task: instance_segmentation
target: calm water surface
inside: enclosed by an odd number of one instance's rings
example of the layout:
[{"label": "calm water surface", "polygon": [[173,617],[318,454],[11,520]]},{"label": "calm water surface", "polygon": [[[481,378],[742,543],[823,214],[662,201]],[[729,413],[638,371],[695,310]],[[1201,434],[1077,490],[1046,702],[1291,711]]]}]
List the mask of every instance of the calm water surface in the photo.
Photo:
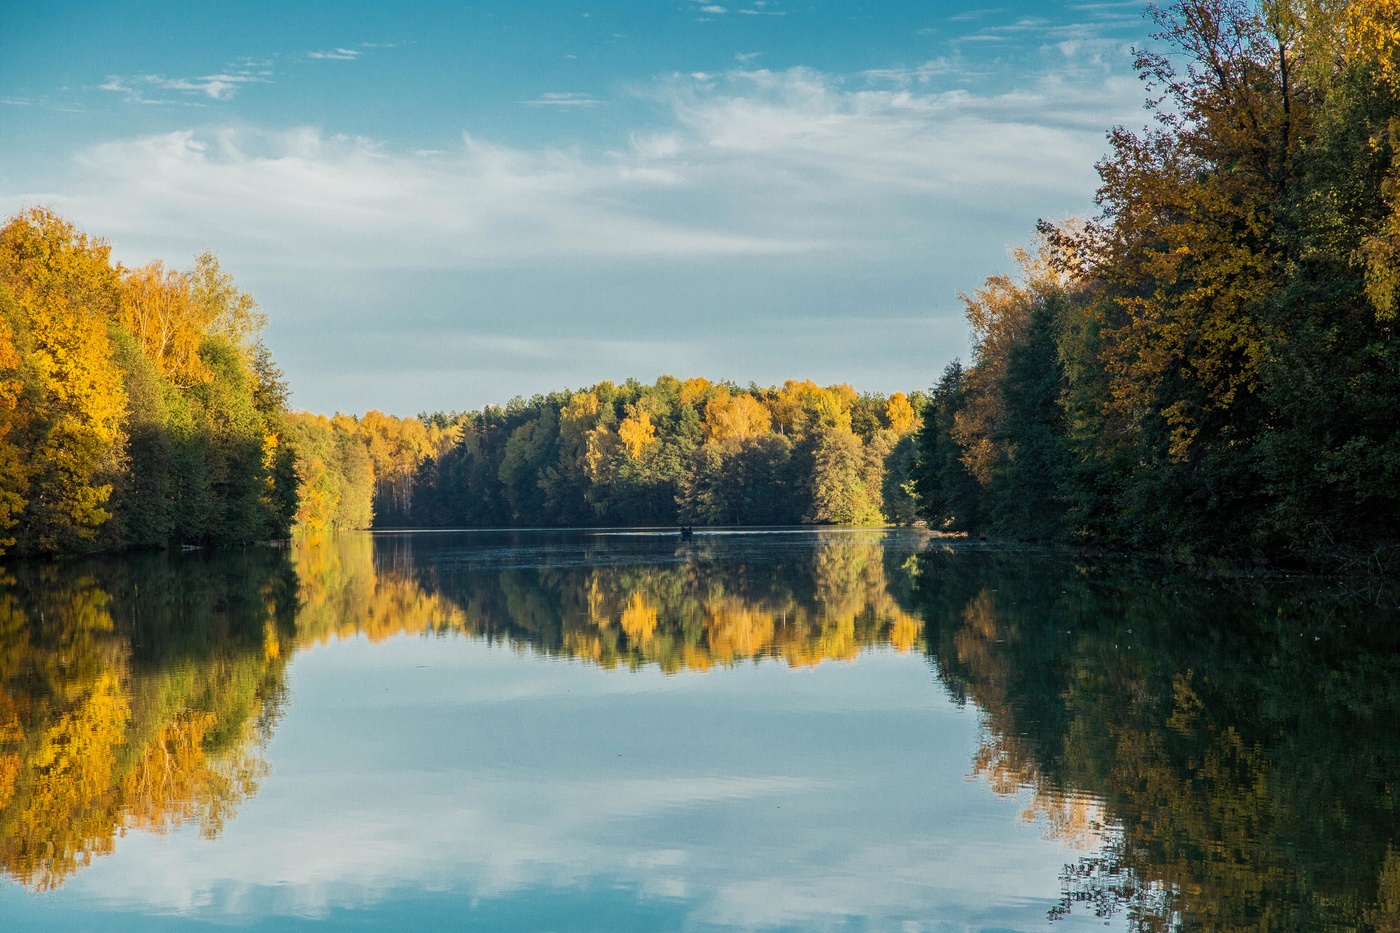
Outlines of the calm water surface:
[{"label": "calm water surface", "polygon": [[358,535],[227,554],[150,555],[115,561],[8,566],[0,596],[0,930],[350,929],[583,930],[1400,930],[1400,667],[1396,620],[1329,597],[1317,583],[1242,584],[1170,576],[1151,566],[1091,564],[1065,555],[949,545],[912,532],[808,532],[696,536],[593,532]]}]

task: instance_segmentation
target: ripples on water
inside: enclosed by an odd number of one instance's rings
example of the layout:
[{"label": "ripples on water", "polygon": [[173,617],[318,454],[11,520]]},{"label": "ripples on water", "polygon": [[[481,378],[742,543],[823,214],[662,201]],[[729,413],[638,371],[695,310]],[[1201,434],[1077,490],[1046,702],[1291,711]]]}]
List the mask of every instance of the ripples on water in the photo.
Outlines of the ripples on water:
[{"label": "ripples on water", "polygon": [[1395,619],[1328,597],[1317,582],[1204,582],[1138,564],[1096,565],[1060,554],[948,545],[911,532],[800,532],[679,537],[650,533],[495,532],[353,536],[236,552],[8,566],[0,597],[0,871],[0,916],[6,929],[150,929],[220,921],[269,930],[308,925],[485,929],[1064,929],[1086,924],[1138,930],[1400,930],[1400,867],[1394,785],[1400,773],[1400,670]]}]

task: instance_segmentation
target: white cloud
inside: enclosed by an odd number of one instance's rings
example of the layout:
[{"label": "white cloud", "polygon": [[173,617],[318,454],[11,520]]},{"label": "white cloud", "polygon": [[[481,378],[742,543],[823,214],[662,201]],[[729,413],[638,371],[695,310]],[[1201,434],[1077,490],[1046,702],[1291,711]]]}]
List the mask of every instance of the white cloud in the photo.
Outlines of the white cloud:
[{"label": "white cloud", "polygon": [[[899,250],[923,230],[969,210],[1019,210],[1026,230],[1047,206],[1077,199],[1087,205],[1105,128],[1134,114],[1140,94],[1132,78],[1044,78],[1020,90],[996,95],[932,89],[934,77],[957,69],[941,59],[913,69],[868,72],[861,87],[810,69],[758,70],[665,78],[642,93],[668,115],[664,129],[635,133],[624,147],[610,150],[512,148],[464,135],[457,148],[397,150],[378,141],[334,135],[312,126],[293,129],[193,129],[102,144],[76,159],[83,181],[54,200],[121,245],[181,236],[274,263],[397,267],[459,267],[544,257],[670,257]],[[585,93],[550,93],[525,103],[540,107],[593,107],[601,102]],[[158,79],[161,86],[217,97],[232,92],[212,76],[204,83]]]},{"label": "white cloud", "polygon": [[[842,77],[802,68],[664,76],[635,89],[609,117],[649,110],[652,118],[606,145],[511,146],[466,133],[456,140],[422,139],[403,145],[335,133],[329,128],[192,125],[175,132],[115,140],[86,149],[44,187],[0,188],[0,212],[47,202],[113,242],[116,258],[133,265],[157,256],[175,263],[211,247],[274,314],[269,338],[307,407],[377,406],[405,412],[502,400],[568,379],[626,378],[641,367],[771,381],[818,374],[883,391],[906,390],[966,348],[955,295],[1005,267],[1007,245],[1027,242],[1037,218],[1089,213],[1108,126],[1142,121],[1140,87],[1124,61],[1090,37],[1073,49],[1047,48],[1045,74],[997,91],[958,56]],[[560,92],[522,110],[601,114],[611,101]],[[460,348],[425,377],[385,378],[404,359],[419,364],[440,345]],[[392,354],[370,353],[372,331],[390,317],[406,326]],[[589,346],[586,365],[564,343],[600,334],[626,334],[634,343]],[[941,322],[911,343],[909,324],[873,326],[874,318],[922,318]],[[824,319],[811,343],[794,343],[791,319]],[[359,337],[332,350],[319,337],[331,320]],[[486,337],[557,340],[528,352]],[[707,340],[718,317],[726,342]],[[183,98],[209,100],[197,91],[165,91]],[[548,331],[529,332],[530,321],[549,322]],[[412,308],[404,308],[405,289],[416,289]]]},{"label": "white cloud", "polygon": [[[336,48],[328,51],[312,51],[307,53],[308,58],[316,60],[353,60],[364,54],[358,49]],[[368,47],[379,47],[377,46],[365,46]]]},{"label": "white cloud", "polygon": [[[174,103],[192,97],[223,101],[231,99],[243,85],[251,83],[268,83],[272,73],[264,68],[243,67],[205,76],[172,78],[157,74],[140,74],[129,76],[109,75],[99,90],[122,93],[129,103],[152,104]],[[180,96],[161,95],[162,90],[180,92]]]}]

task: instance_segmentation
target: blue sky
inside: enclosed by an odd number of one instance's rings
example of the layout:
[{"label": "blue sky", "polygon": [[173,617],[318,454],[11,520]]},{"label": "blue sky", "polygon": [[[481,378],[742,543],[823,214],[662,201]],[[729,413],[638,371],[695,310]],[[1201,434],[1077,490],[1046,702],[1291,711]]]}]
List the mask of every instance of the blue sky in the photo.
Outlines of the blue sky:
[{"label": "blue sky", "polygon": [[699,375],[765,384],[806,377],[882,392],[927,387],[953,356],[967,356],[967,336],[956,294],[1009,267],[1008,248],[1029,241],[1036,219],[1088,215],[1108,127],[1146,122],[1129,50],[1150,32],[1139,3],[825,3],[753,0],[742,3],[260,3],[171,5],[114,1],[0,5],[0,212],[46,203],[110,242],[128,266],[159,257],[180,267],[210,248],[271,316],[266,339],[291,381],[294,404],[322,411],[461,409],[595,380]]}]

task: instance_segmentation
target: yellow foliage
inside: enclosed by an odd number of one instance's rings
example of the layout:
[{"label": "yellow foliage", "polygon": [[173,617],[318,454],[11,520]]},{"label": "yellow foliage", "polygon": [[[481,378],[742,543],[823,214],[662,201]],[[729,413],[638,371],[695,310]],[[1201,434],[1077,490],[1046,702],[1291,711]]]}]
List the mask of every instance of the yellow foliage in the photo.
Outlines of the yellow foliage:
[{"label": "yellow foliage", "polygon": [[594,482],[599,482],[606,478],[608,471],[608,464],[614,455],[621,449],[622,443],[621,439],[605,425],[600,425],[587,433],[585,464],[588,477]]},{"label": "yellow foliage", "polygon": [[569,428],[586,431],[593,427],[600,410],[600,403],[596,393],[581,391],[573,394],[568,402],[561,411],[561,433]]},{"label": "yellow foliage", "polygon": [[[34,404],[26,414],[45,426],[42,435],[28,441],[28,459],[36,471],[29,479],[40,487],[31,497],[33,545],[45,551],[64,551],[77,541],[90,540],[109,515],[104,508],[112,487],[99,479],[119,462],[123,440],[121,426],[126,410],[126,395],[121,373],[113,360],[108,328],[117,311],[120,283],[109,262],[110,246],[86,235],[48,210],[36,208],[21,212],[0,230],[0,286],[8,290],[25,344],[23,351]],[[21,336],[11,331],[11,342]]]},{"label": "yellow foliage", "polygon": [[0,313],[0,553],[14,544],[14,537],[3,535],[17,523],[19,514],[23,511],[29,486],[29,469],[21,449],[15,442],[15,436],[27,423],[27,414],[19,409],[19,396],[24,384],[17,373],[22,362],[14,342],[13,328],[4,313]]},{"label": "yellow foliage", "polygon": [[711,396],[714,385],[711,381],[702,377],[695,377],[684,381],[681,385],[679,391],[679,400],[682,405],[696,407]]},{"label": "yellow foliage", "polygon": [[706,406],[704,424],[707,439],[718,442],[739,442],[768,434],[771,429],[772,419],[768,409],[750,395],[745,394],[713,399]]},{"label": "yellow foliage", "polygon": [[895,392],[888,400],[885,413],[890,429],[897,435],[901,436],[914,430],[918,425],[918,419],[911,404],[903,393]]},{"label": "yellow foliage", "polygon": [[160,261],[125,272],[122,282],[122,298],[117,320],[138,342],[147,357],[178,386],[187,387],[208,381],[211,375],[199,355],[200,345],[209,324],[195,303],[188,275],[175,270],[167,270]]},{"label": "yellow foliage", "polygon": [[1350,57],[1360,57],[1375,63],[1381,78],[1394,88],[1400,85],[1400,0],[1351,0],[1344,6],[1343,23]]},{"label": "yellow foliage", "polygon": [[629,456],[634,460],[640,457],[647,447],[655,442],[655,428],[651,421],[649,412],[642,410],[628,416],[619,426],[618,434]]}]

